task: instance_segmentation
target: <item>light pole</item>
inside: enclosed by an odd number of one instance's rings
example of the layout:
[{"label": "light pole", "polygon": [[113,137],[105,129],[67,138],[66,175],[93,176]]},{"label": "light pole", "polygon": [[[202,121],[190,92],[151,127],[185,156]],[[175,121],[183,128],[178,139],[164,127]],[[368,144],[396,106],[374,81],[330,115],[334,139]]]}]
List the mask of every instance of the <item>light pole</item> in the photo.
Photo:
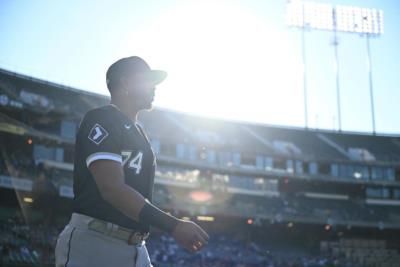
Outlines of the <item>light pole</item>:
[{"label": "light pole", "polygon": [[332,9],[333,32],[333,43],[334,49],[335,67],[336,89],[337,106],[337,110],[338,114],[337,113],[338,121],[338,128],[340,132],[341,130],[341,107],[340,94],[339,73],[339,64],[338,49],[339,41],[338,43],[337,32],[336,11],[335,9]]},{"label": "light pole", "polygon": [[304,33],[306,29],[312,29],[333,32],[334,36],[333,45],[334,45],[335,65],[336,86],[337,98],[337,112],[339,131],[341,130],[341,117],[339,71],[338,46],[337,32],[342,32],[365,35],[367,42],[367,55],[369,84],[371,103],[371,116],[373,133],[375,134],[376,130],[375,125],[375,116],[373,90],[372,69],[370,46],[370,37],[379,37],[383,32],[383,10],[372,9],[350,6],[333,6],[330,4],[297,1],[288,1],[287,6],[287,26],[302,29],[303,75],[304,80],[303,85],[304,89],[305,121],[306,127],[308,127],[307,100],[306,65],[305,64],[305,38]]},{"label": "light pole", "polygon": [[[307,95],[307,81],[306,62],[306,55],[305,46],[306,48],[305,41],[305,34],[306,28],[304,27],[302,27],[302,57],[303,65],[302,63],[303,71],[303,85],[304,105],[304,116],[305,128],[308,128],[308,105],[307,100],[308,102]],[[302,10],[303,14],[303,26],[304,24],[304,6]]]},{"label": "light pole", "polygon": [[372,125],[373,133],[375,136],[376,131],[375,120],[375,111],[374,104],[373,87],[372,70],[372,66],[370,50],[370,40],[368,32],[366,35],[367,56],[367,64],[368,68],[369,84],[370,93],[371,109]]}]

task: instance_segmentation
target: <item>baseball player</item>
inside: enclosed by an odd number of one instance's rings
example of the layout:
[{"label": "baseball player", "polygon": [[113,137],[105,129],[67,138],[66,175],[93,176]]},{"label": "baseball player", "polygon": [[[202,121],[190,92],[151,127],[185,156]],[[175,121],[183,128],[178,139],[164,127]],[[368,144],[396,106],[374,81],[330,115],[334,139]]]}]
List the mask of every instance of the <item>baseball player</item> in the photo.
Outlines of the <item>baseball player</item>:
[{"label": "baseball player", "polygon": [[151,109],[155,93],[155,86],[166,78],[166,72],[159,70],[151,70],[148,64],[141,58],[134,56],[118,60],[109,67],[106,76],[111,98],[111,104],[87,112],[80,125],[76,138],[74,172],[74,206],[71,220],[58,237],[55,254],[57,267],[101,266],[136,267],[152,266],[145,245],[145,241],[149,234],[150,225],[171,234],[180,245],[191,252],[196,252],[207,244],[209,237],[203,229],[193,222],[181,220],[162,211],[152,204],[152,195],[156,163],[155,156],[145,132],[137,122],[137,115],[140,110]]}]

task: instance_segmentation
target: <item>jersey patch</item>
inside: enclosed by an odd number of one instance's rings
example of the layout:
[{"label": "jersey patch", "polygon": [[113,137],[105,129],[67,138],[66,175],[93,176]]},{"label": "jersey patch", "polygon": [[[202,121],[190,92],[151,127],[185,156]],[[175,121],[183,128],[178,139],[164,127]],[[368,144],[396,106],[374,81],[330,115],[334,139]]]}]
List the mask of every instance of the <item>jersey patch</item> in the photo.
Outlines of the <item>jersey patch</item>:
[{"label": "jersey patch", "polygon": [[98,145],[104,140],[105,140],[108,135],[109,135],[107,131],[100,125],[96,123],[91,130],[88,136],[89,140],[90,140],[96,144]]}]

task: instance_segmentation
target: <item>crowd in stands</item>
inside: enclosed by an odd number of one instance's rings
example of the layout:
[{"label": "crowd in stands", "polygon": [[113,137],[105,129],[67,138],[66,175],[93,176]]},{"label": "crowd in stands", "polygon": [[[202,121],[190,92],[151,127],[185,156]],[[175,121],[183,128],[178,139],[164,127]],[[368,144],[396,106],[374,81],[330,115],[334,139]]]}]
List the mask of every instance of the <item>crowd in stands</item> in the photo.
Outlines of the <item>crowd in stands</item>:
[{"label": "crowd in stands", "polygon": [[[263,214],[272,216],[274,220],[279,220],[283,217],[296,219],[309,218],[325,222],[332,221],[333,223],[358,222],[370,222],[376,224],[397,222],[400,215],[400,208],[396,207],[384,208],[367,205],[362,201],[339,200],[332,200],[314,199],[298,196],[283,196],[270,198],[250,197],[242,197],[236,195],[225,202],[224,210],[232,210],[251,217],[255,214]],[[42,199],[44,203],[51,203],[54,198],[58,195],[58,186],[63,185],[72,186],[72,172],[55,168],[46,168],[42,163],[36,164],[23,153],[19,151],[15,151],[15,153],[7,153],[3,150],[2,160],[0,160],[0,175],[33,179],[33,185],[32,189],[34,194],[40,196],[37,202]],[[162,200],[160,204],[166,205],[171,202],[182,203],[188,202],[184,200],[177,200],[173,201],[174,196],[168,196],[168,190],[162,190],[166,186],[158,184],[155,188],[155,199]],[[188,172],[178,173],[179,169],[175,169],[174,177],[181,177],[176,181],[183,181]],[[191,171],[189,176],[192,178],[195,171]]]},{"label": "crowd in stands", "polygon": [[[355,256],[350,253],[328,253],[313,255],[305,253],[300,254],[290,251],[275,250],[271,245],[245,241],[231,236],[219,234],[213,234],[207,247],[199,253],[191,254],[180,248],[170,236],[159,234],[152,234],[147,243],[149,252],[154,266],[167,267],[177,266],[200,267],[212,266],[217,267],[254,267],[258,266],[277,267],[311,267],[326,266],[361,267],[360,253]],[[0,159],[1,175],[24,178],[29,178],[33,180],[32,191],[35,197],[35,204],[47,209],[39,209],[44,215],[40,224],[32,223],[21,215],[10,218],[0,220],[0,266],[53,266],[54,260],[54,248],[57,236],[63,226],[57,227],[52,220],[52,210],[48,204],[53,203],[58,196],[57,189],[57,170],[48,170],[41,164],[36,165],[21,153],[17,153],[4,156]],[[346,201],[345,205],[337,201],[307,199],[303,197],[277,197],[266,200],[262,198],[242,197],[236,195],[227,203],[242,214],[250,213],[255,214],[276,214],[275,218],[279,223],[280,215],[302,216],[351,220],[370,220],[374,221],[388,219],[387,214],[382,210],[375,209],[359,204]],[[166,199],[161,202],[169,202],[174,201],[163,186],[156,188],[155,193],[163,191]],[[46,205],[40,205],[41,201]]]},{"label": "crowd in stands", "polygon": [[0,221],[0,266],[4,267],[9,266],[21,267],[26,266],[47,266],[54,265],[54,246],[58,233],[58,229],[54,227],[46,226],[42,224],[33,225],[29,225],[24,222],[22,215]]},{"label": "crowd in stands", "polygon": [[[374,240],[340,240],[328,242],[321,242],[321,250],[317,254],[314,249],[312,253],[305,246],[294,249],[294,245],[288,240],[287,248],[283,248],[281,244],[276,247],[273,241],[266,240],[262,242],[246,239],[239,235],[216,233],[210,233],[210,240],[208,245],[200,252],[192,254],[179,247],[171,236],[153,231],[146,243],[153,265],[159,267],[283,267],[396,267],[400,259],[399,251],[392,249],[387,249],[384,241]],[[27,223],[22,213],[18,212],[13,216],[2,215],[0,219],[0,267],[9,267],[54,266],[54,249],[57,237],[63,226],[55,224],[51,225],[45,225],[41,223]],[[4,207],[0,207],[0,213],[4,211]]]},{"label": "crowd in stands", "polygon": [[32,175],[36,170],[36,166],[32,158],[28,156],[21,150],[16,150],[9,154],[5,149],[1,149],[0,153],[1,157],[0,164],[0,169],[1,175],[6,175],[14,177],[32,177]]},{"label": "crowd in stands", "polygon": [[251,216],[251,214],[272,214],[274,219],[278,221],[282,218],[290,218],[302,220],[302,218],[310,218],[322,222],[342,223],[350,222],[348,223],[367,222],[376,224],[383,223],[398,223],[398,219],[400,215],[400,207],[384,207],[367,205],[364,201],[337,200],[317,199],[298,196],[296,197],[285,197],[283,196],[266,199],[256,198],[248,199],[239,198],[235,195],[235,201],[232,201],[232,205],[237,209]]},{"label": "crowd in stands", "polygon": [[152,262],[155,266],[166,267],[170,267],[174,266],[179,267],[187,266],[194,267],[257,267],[261,266],[270,267],[328,267],[341,266],[345,267],[350,266],[356,267],[356,265],[351,265],[346,263],[343,257],[333,257],[325,255],[308,255],[305,253],[286,251],[271,251],[263,244],[258,244],[254,242],[249,242],[230,236],[219,234],[215,234],[211,236],[209,244],[200,252],[195,254],[191,254],[181,249],[170,236],[164,235],[153,236],[147,243],[148,248]]},{"label": "crowd in stands", "polygon": [[357,263],[362,266],[369,267],[399,267],[400,257],[399,251],[394,248],[389,248],[386,241],[381,239],[370,239],[348,238],[342,238],[334,241],[323,241],[320,245],[320,249],[322,253],[327,252],[328,254],[336,256],[341,255],[345,257],[347,261]]},{"label": "crowd in stands", "polygon": [[[153,265],[159,267],[246,267],[323,267],[339,266],[348,267],[359,267],[355,265],[346,264],[343,257],[322,255],[292,254],[288,251],[273,252],[266,247],[265,244],[258,244],[254,242],[247,242],[231,236],[220,234],[212,234],[209,244],[200,252],[193,254],[187,252],[178,246],[171,236],[154,232],[147,241],[147,246]],[[22,218],[24,216],[20,215],[0,221],[0,267],[23,266],[29,267],[34,266],[54,266],[54,248],[58,234],[63,227],[49,226],[44,226],[41,224],[26,224]]]}]

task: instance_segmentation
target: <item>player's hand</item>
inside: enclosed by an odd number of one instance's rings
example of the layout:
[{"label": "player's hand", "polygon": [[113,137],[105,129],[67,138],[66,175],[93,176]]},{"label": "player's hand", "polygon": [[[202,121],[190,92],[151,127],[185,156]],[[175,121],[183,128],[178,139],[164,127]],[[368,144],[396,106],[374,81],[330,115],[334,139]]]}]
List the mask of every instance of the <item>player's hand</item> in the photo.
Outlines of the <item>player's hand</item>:
[{"label": "player's hand", "polygon": [[180,221],[175,228],[172,235],[179,245],[180,245],[184,248],[193,253],[198,251],[204,247],[208,243],[209,237],[207,233],[199,226],[193,222],[189,221],[181,220]]}]

